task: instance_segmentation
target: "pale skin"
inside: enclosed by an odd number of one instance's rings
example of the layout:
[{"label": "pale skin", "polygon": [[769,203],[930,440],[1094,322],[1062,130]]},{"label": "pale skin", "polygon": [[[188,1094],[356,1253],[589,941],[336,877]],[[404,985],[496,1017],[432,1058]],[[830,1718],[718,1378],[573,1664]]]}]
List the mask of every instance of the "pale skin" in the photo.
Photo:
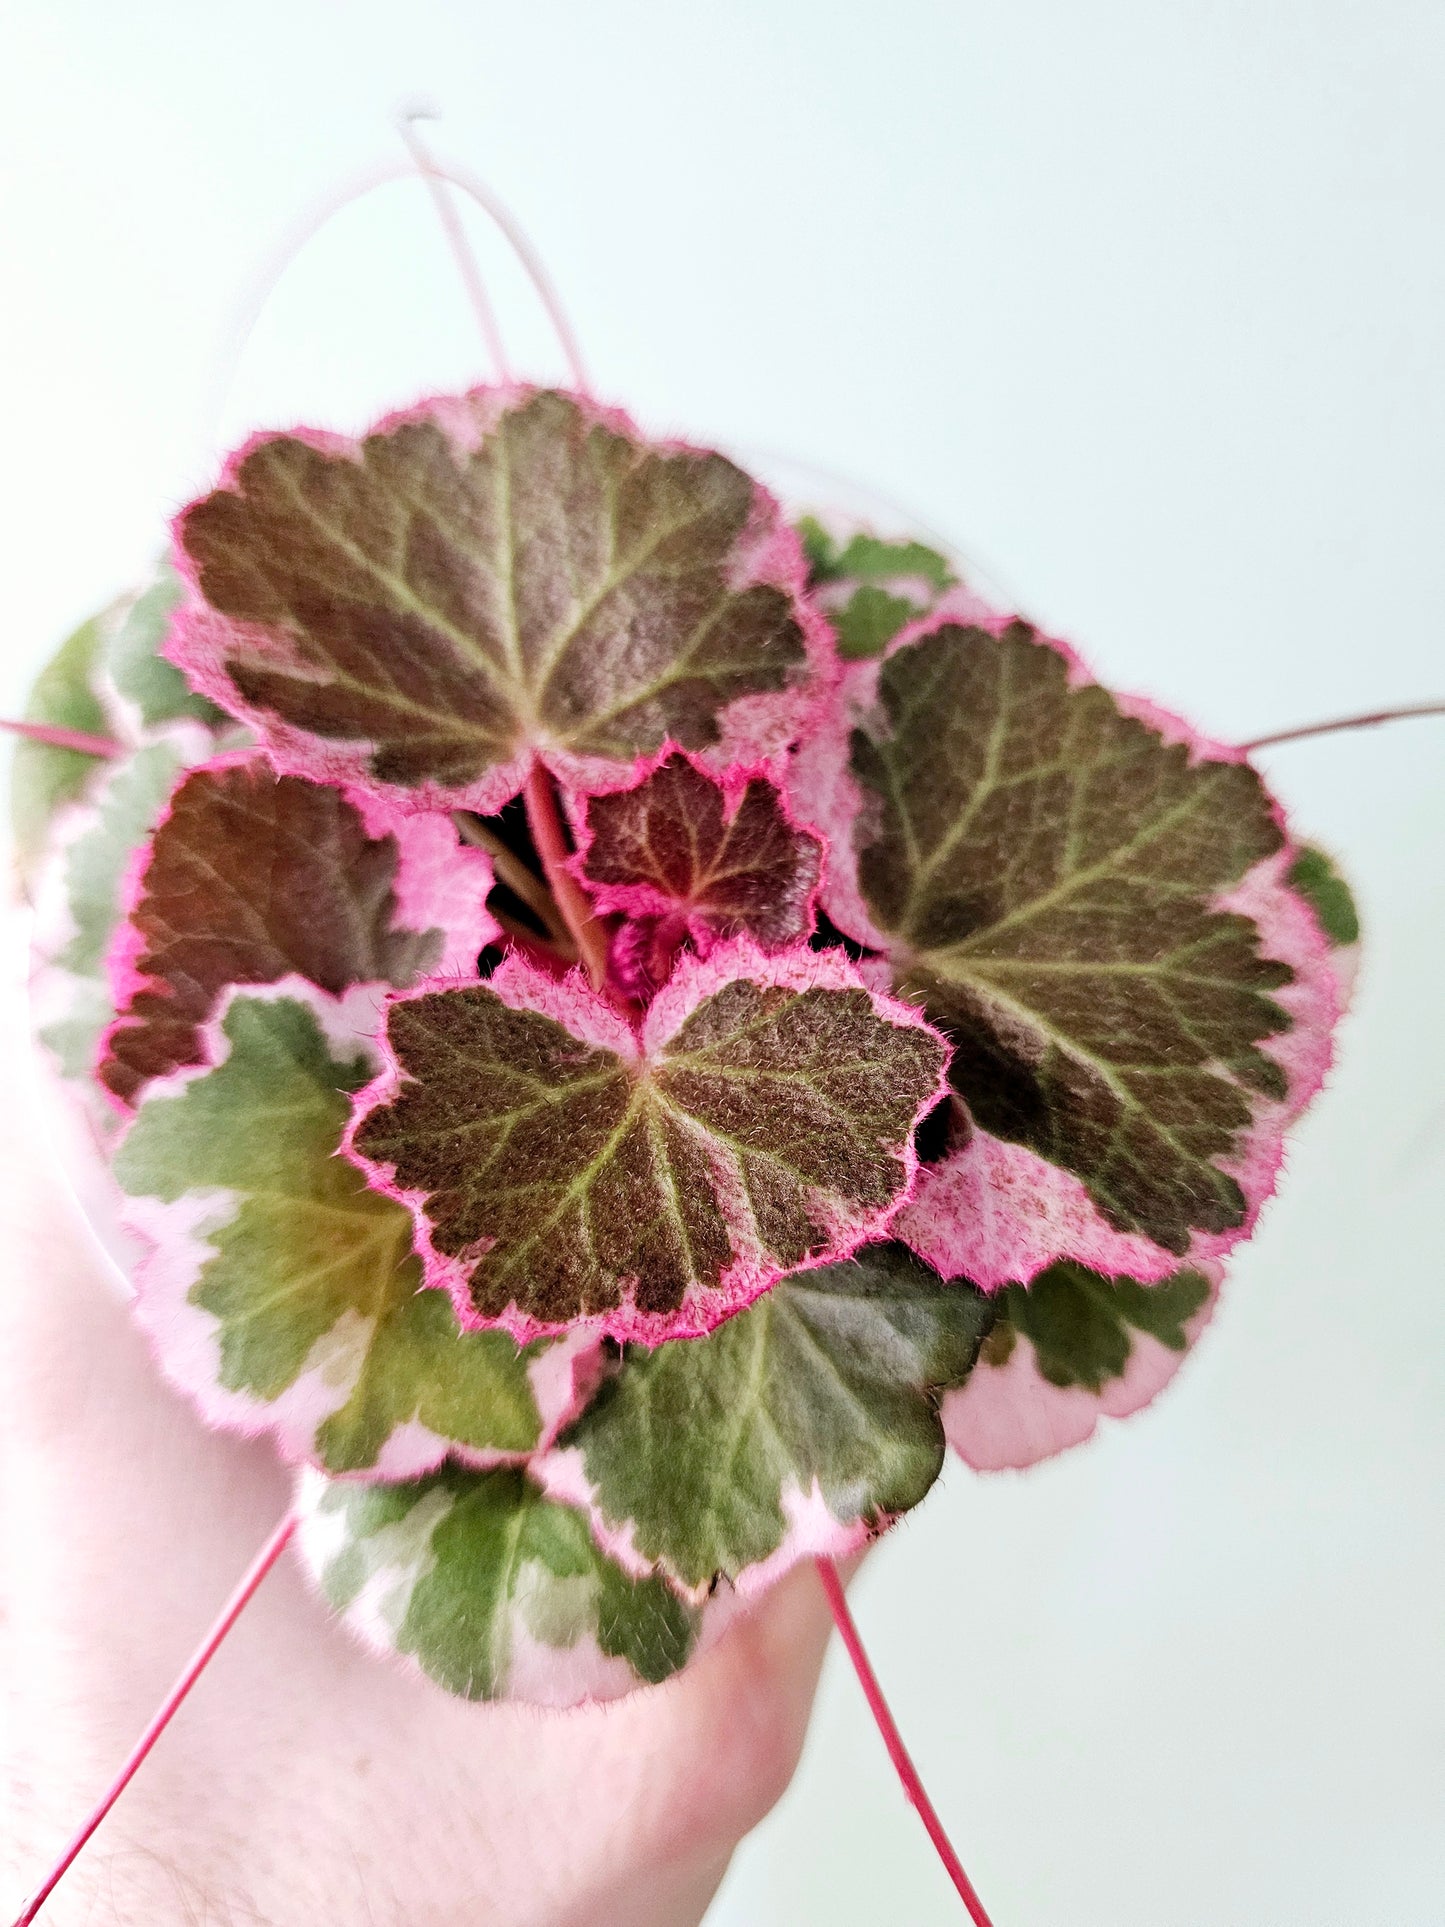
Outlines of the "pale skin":
[{"label": "pale skin", "polygon": [[[678,1680],[609,1706],[568,1713],[463,1703],[365,1652],[327,1618],[288,1552],[41,1917],[56,1927],[197,1927],[481,1927],[683,1927],[701,1920],[738,1841],[780,1798],[797,1761],[832,1619],[811,1565],[795,1572]],[[0,1921],[7,1924],[101,1790],[286,1505],[290,1486],[268,1443],[211,1434],[159,1377],[57,1173],[29,1075],[20,919],[6,917],[0,1055],[17,1098],[0,1110],[0,1762]]]}]

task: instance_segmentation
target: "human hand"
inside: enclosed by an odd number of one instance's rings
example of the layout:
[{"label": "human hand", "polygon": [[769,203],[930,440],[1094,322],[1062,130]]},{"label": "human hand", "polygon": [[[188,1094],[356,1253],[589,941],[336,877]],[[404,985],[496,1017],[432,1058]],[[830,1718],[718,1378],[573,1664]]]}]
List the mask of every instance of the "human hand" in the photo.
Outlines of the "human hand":
[{"label": "human hand", "polygon": [[[796,1571],[679,1678],[610,1705],[566,1712],[464,1703],[364,1652],[326,1616],[289,1555],[270,1577],[115,1809],[45,1907],[44,1923],[207,1923],[207,1927],[436,1927],[494,1921],[512,1927],[677,1927],[700,1920],[738,1842],[780,1797],[796,1765],[831,1621],[812,1569]],[[58,1173],[39,1115],[49,1102],[28,1036],[17,917],[10,914],[0,1006],[0,1060],[10,1065],[9,1100],[0,1110],[0,1632],[7,1713],[0,1730],[0,1904],[8,1922],[103,1788],[289,1500],[288,1479],[267,1445],[209,1433],[157,1374]]]}]

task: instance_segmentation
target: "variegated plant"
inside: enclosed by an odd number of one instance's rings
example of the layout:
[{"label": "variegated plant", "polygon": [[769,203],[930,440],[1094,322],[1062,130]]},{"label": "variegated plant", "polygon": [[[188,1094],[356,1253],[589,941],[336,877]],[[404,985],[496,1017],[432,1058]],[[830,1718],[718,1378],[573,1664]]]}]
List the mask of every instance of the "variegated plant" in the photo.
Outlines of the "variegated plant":
[{"label": "variegated plant", "polygon": [[31,717],[81,744],[22,743],[15,785],[21,847],[37,904],[39,1030],[61,1073],[84,1089],[144,1256],[134,1304],[163,1368],[214,1425],[271,1435],[298,1469],[303,1543],[323,1595],[360,1633],[458,1694],[567,1702],[622,1693],[683,1666],[729,1609],[804,1557],[854,1551],[927,1495],[950,1443],[976,1469],[1029,1464],[1148,1402],[1173,1373],[1213,1310],[1229,1248],[1250,1233],[1277,1177],[1285,1132],[1323,1080],[1357,933],[1347,891],[1325,858],[1297,843],[1248,760],[1146,702],[1106,692],[1068,647],[985,606],[935,548],[847,525],[816,504],[792,526],[767,491],[723,455],[655,441],[582,395],[505,386],[427,402],[352,442],[319,433],[257,437],[175,522],[173,557],[156,585],[73,637],[37,686]]}]

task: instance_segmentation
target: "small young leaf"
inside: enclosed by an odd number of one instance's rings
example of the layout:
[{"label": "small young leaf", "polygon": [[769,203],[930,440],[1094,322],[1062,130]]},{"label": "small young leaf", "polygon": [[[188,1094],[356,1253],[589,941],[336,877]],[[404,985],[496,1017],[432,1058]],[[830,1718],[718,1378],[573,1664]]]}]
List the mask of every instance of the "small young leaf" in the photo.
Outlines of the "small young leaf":
[{"label": "small young leaf", "polygon": [[472,1472],[448,1465],[417,1481],[380,1487],[304,1479],[300,1544],[326,1599],[375,1650],[405,1656],[445,1690],[472,1699],[516,1699],[560,1706],[611,1699],[668,1677],[686,1664],[697,1639],[700,1615],[657,1577],[632,1578],[594,1544],[584,1515],[548,1499],[515,1470]]},{"label": "small young leaf", "polygon": [[588,798],[578,868],[595,904],[601,911],[623,913],[661,954],[646,974],[650,990],[667,978],[674,949],[686,935],[704,955],[717,939],[745,933],[769,951],[805,941],[813,929],[815,896],[822,865],[822,840],[793,823],[780,792],[763,774],[732,769],[719,781],[683,754],[674,751],[629,788]]},{"label": "small young leaf", "polygon": [[542,1469],[550,1487],[590,1499],[604,1543],[624,1543],[633,1558],[656,1563],[697,1596],[720,1574],[749,1591],[770,1582],[788,1564],[811,1553],[842,1555],[924,1498],[942,1466],[943,1442],[935,1393],[966,1380],[993,1314],[989,1300],[965,1285],[945,1285],[898,1244],[869,1247],[855,1261],[799,1274],[705,1337],[629,1354]]},{"label": "small young leaf", "polygon": [[480,949],[497,931],[484,906],[493,875],[487,858],[461,845],[445,817],[383,817],[374,803],[295,777],[276,777],[264,758],[246,753],[207,764],[184,777],[153,836],[133,890],[129,919],[110,961],[118,1019],[108,1036],[98,1076],[114,1097],[128,1104],[149,1081],[197,1060],[199,1031],[227,986],[270,984],[294,974],[335,997],[358,984],[403,985],[437,969],[471,973]]},{"label": "small young leaf", "polygon": [[1028,1287],[1009,1286],[992,1300],[998,1315],[967,1382],[945,1393],[942,1418],[949,1443],[976,1470],[1026,1467],[1091,1437],[1100,1417],[1123,1418],[1145,1407],[1170,1381],[1210,1317],[1219,1285],[1219,1267],[1179,1271],[1159,1283],[1143,1284],[1128,1278],[1107,1279],[1067,1261],[1042,1272]]},{"label": "small young leaf", "polygon": [[851,774],[867,804],[856,819],[851,879],[844,827],[828,911],[852,935],[889,951],[903,995],[916,997],[955,1043],[951,1079],[978,1126],[1078,1175],[1109,1225],[1182,1255],[1196,1232],[1222,1234],[1243,1228],[1252,1204],[1234,1168],[1261,1106],[1285,1104],[1290,1083],[1277,1055],[1261,1047],[1292,1027],[1278,993],[1295,979],[1294,964],[1264,950],[1255,919],[1219,901],[1282,848],[1282,835],[1257,775],[1242,762],[1205,757],[1125,710],[1024,624],[995,633],[948,624],[892,653],[877,672],[877,708],[863,713],[851,741]]},{"label": "small young leaf", "polygon": [[912,1128],[936,1095],[945,1048],[915,1012],[869,993],[844,958],[801,950],[770,957],[738,938],[703,960],[686,957],[650,1009],[640,1036],[575,977],[560,985],[513,957],[485,984],[422,991],[390,1002],[385,1032],[392,1068],[361,1099],[349,1148],[374,1180],[413,1207],[430,1280],[450,1286],[464,1324],[500,1324],[522,1339],[585,1321],[617,1337],[657,1339],[706,1331],[796,1267],[841,1256],[881,1232],[906,1194],[913,1174]]},{"label": "small young leaf", "polygon": [[781,750],[810,706],[811,656],[827,652],[823,626],[802,601],[802,556],[768,496],[722,455],[645,442],[623,417],[565,393],[480,390],[391,419],[357,444],[319,435],[259,438],[239,454],[217,491],[185,510],[176,526],[179,562],[201,600],[182,616],[169,650],[196,686],[254,724],[282,768],[398,789],[433,803],[495,811],[520,789],[536,752],[566,776],[630,764],[670,739],[692,749],[752,742],[756,754]]},{"label": "small young leaf", "polygon": [[171,1094],[145,1096],[113,1160],[116,1178],[131,1198],[128,1221],[154,1248],[137,1273],[138,1312],[169,1375],[198,1401],[210,1422],[246,1432],[273,1429],[289,1457],[308,1457],[329,1470],[405,1477],[432,1466],[454,1445],[486,1460],[527,1455],[561,1412],[541,1413],[527,1358],[503,1332],[460,1333],[446,1294],[423,1289],[406,1210],[368,1188],[355,1168],[337,1153],[352,1093],[372,1072],[366,1057],[338,1058],[310,1009],[293,999],[237,996],[218,1027],[224,1058]]}]

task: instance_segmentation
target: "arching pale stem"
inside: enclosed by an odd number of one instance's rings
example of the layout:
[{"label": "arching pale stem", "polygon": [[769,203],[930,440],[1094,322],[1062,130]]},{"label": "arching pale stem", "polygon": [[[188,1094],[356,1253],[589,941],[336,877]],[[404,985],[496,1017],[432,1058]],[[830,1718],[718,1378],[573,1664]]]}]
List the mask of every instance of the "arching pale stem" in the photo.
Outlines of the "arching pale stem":
[{"label": "arching pale stem", "polygon": [[296,1514],[288,1512],[268,1538],[121,1767],[111,1785],[77,1831],[15,1922],[15,1927],[30,1927],[44,1904],[120,1796],[291,1539],[298,1522]]},{"label": "arching pale stem", "polygon": [[431,196],[491,360],[502,382],[511,381],[511,370],[496,315],[448,189],[446,176],[439,171],[414,122],[424,116],[419,112],[401,115],[398,125],[402,137]]},{"label": "arching pale stem", "polygon": [[815,1563],[834,1621],[908,1801],[914,1806],[975,1927],[991,1927],[991,1922],[947,1835],[911,1759],[867,1655],[846,1600],[841,1579],[833,1560],[818,1556]]},{"label": "arching pale stem", "polygon": [[[249,293],[232,324],[206,411],[213,438],[243,352],[269,297],[292,262],[333,217],[382,186],[419,177],[415,161],[411,157],[379,163],[352,178],[299,218],[287,231],[250,280]],[[555,332],[576,390],[587,395],[592,390],[575,333],[551,277],[530,238],[484,180],[447,159],[429,154],[430,179],[442,180],[467,195],[493,220],[513,249],[532,284]]]}]

